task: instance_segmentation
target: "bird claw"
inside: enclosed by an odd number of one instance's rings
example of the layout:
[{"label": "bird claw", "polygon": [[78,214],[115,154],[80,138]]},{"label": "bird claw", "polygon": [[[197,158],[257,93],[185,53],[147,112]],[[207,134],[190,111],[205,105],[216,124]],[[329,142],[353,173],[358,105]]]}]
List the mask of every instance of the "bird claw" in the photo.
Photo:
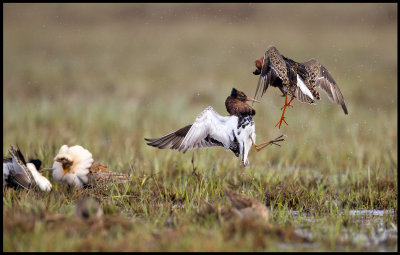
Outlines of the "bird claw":
[{"label": "bird claw", "polygon": [[280,136],[271,141],[270,140],[270,144],[275,144],[273,145],[282,146],[279,144],[277,144],[277,142],[281,142],[286,140],[285,139],[281,137],[285,136],[287,135],[280,135]]},{"label": "bird claw", "polygon": [[262,143],[258,145],[253,142],[254,147],[256,148],[257,152],[261,150],[267,146],[271,144],[278,145],[276,146],[281,146],[281,145],[277,143],[280,142],[285,141],[285,139],[281,137],[285,136],[287,135],[280,135],[280,136],[270,141]]},{"label": "bird claw", "polygon": [[281,121],[277,121],[279,122],[275,124],[275,128],[279,123],[279,127],[277,128],[280,128],[283,120],[287,126],[288,124],[286,121],[284,116],[282,116],[280,120]]}]

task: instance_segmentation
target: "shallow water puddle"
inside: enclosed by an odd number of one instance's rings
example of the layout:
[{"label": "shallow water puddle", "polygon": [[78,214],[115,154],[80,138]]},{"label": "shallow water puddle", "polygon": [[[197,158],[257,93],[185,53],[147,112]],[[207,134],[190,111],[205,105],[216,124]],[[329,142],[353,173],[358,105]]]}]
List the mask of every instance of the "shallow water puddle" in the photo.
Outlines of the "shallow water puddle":
[{"label": "shallow water puddle", "polygon": [[[388,245],[395,246],[397,242],[397,219],[395,223],[386,223],[384,216],[391,216],[396,217],[394,210],[350,210],[348,213],[342,212],[341,216],[351,216],[347,227],[343,226],[339,238],[342,243],[347,243],[349,242],[355,245],[358,245],[365,249],[372,248],[381,251],[387,250]],[[296,229],[295,233],[310,240],[318,238],[321,233],[311,231],[309,227],[304,227],[312,223],[316,223],[324,221],[325,216],[330,214],[314,216],[313,214],[296,211],[287,211],[286,214],[296,216],[300,222],[305,222],[304,226]]]},{"label": "shallow water puddle", "polygon": [[387,214],[394,215],[394,210],[350,210],[349,213],[349,215],[355,215],[353,216],[362,215],[381,216],[383,216]]}]

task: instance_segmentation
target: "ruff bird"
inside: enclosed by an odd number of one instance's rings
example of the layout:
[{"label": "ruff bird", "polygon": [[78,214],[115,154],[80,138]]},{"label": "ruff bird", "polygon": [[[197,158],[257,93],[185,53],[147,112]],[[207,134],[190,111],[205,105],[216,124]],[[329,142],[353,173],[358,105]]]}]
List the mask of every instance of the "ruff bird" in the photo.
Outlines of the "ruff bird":
[{"label": "ruff bird", "polygon": [[226,189],[225,194],[231,202],[233,207],[233,211],[238,218],[243,219],[261,219],[265,223],[267,223],[269,219],[269,211],[267,207],[260,201],[254,198],[242,195],[237,194],[232,191]]},{"label": "ruff bird", "polygon": [[[256,89],[255,98],[257,98],[257,94],[261,91],[261,97],[266,91],[269,86],[278,87],[285,97],[285,103],[281,110],[283,110],[280,120],[275,126],[279,125],[279,129],[283,121],[287,124],[284,116],[286,108],[290,106],[295,97],[301,102],[312,104],[316,104],[314,100],[321,100],[316,88],[321,88],[327,94],[330,101],[341,105],[345,114],[348,114],[347,108],[345,104],[344,98],[337,84],[327,69],[316,60],[312,59],[306,62],[300,63],[281,55],[277,48],[271,45],[267,50],[263,56],[255,61],[256,70],[252,74],[260,75]],[[287,97],[288,95],[292,96],[289,103]]]},{"label": "ruff bird", "polygon": [[65,182],[72,186],[79,188],[97,186],[101,184],[106,185],[111,182],[124,183],[128,182],[130,179],[130,174],[116,173],[108,170],[108,167],[97,162],[94,162],[92,155],[88,150],[79,145],[68,147],[67,145],[63,145],[54,159],[53,169],[53,179],[58,182]]},{"label": "ruff bird", "polygon": [[230,116],[220,116],[210,105],[198,115],[193,124],[184,127],[178,130],[158,138],[151,139],[145,138],[148,145],[162,149],[169,148],[185,152],[191,149],[220,146],[225,148],[233,152],[238,158],[239,156],[245,167],[249,164],[248,153],[253,144],[258,151],[270,144],[274,144],[280,146],[277,142],[284,141],[283,135],[273,140],[259,144],[255,144],[256,137],[254,120],[255,110],[245,102],[248,101],[258,102],[255,99],[247,97],[245,93],[233,88],[230,95],[226,98],[225,105]]},{"label": "ruff bird", "polygon": [[85,198],[81,200],[76,204],[75,209],[75,216],[81,219],[86,219],[93,218],[98,219],[102,217],[104,213],[103,214],[103,210],[98,201],[94,199],[89,197],[85,197]]},{"label": "ruff bird", "polygon": [[9,151],[11,158],[3,158],[3,185],[15,187],[22,187],[26,189],[30,189],[36,186],[42,191],[48,192],[51,190],[52,186],[48,179],[41,174],[38,170],[41,166],[41,161],[38,159],[30,159],[27,163],[19,148],[15,149],[11,144]]}]

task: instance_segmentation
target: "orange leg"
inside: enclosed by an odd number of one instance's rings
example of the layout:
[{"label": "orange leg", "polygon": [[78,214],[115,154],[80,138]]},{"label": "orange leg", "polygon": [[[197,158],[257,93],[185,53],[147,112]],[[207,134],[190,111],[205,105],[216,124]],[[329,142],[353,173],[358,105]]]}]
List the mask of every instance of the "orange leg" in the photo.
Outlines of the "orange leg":
[{"label": "orange leg", "polygon": [[257,151],[259,151],[266,147],[267,146],[271,144],[275,144],[275,145],[279,146],[281,145],[276,142],[286,141],[282,137],[287,135],[282,135],[274,139],[267,142],[263,142],[263,143],[257,145],[256,143],[255,145],[255,143],[252,138],[251,138],[253,146],[255,147]]},{"label": "orange leg", "polygon": [[284,118],[286,108],[289,106],[293,107],[293,105],[291,105],[292,100],[293,102],[294,96],[292,96],[290,101],[288,103],[287,100],[287,93],[285,96],[285,103],[283,107],[280,109],[283,110],[280,120],[280,121],[277,122],[275,126],[277,126],[279,123],[279,129],[282,123],[283,120],[287,126],[288,124],[285,119],[285,116]]},{"label": "orange leg", "polygon": [[293,105],[291,105],[291,103],[294,99],[296,97],[292,96],[291,95],[291,99],[288,103],[287,106],[290,107],[288,106],[293,107]]}]

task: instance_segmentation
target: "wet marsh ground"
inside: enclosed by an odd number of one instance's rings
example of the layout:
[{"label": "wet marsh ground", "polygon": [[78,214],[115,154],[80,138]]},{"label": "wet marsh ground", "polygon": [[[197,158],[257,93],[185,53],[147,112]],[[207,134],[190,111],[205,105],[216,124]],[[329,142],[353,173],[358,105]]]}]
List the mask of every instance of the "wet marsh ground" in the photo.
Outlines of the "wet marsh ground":
[{"label": "wet marsh ground", "polygon": [[[132,172],[132,181],[126,185],[94,190],[75,190],[53,182],[53,189],[49,194],[3,188],[3,251],[309,251],[397,251],[397,245],[397,127],[397,4],[124,4],[4,4],[3,110],[3,157],[11,144],[17,144],[28,157],[39,157],[48,168],[61,146],[80,144],[91,152],[95,158],[116,172]],[[249,155],[250,166],[242,168],[233,153],[217,148],[189,151],[184,154],[176,151],[160,150],[147,146],[144,139],[158,137],[191,123],[200,112],[210,105],[221,114],[225,113],[224,101],[233,87],[253,96],[258,78],[253,75],[253,61],[261,56],[270,44],[275,45],[282,54],[298,61],[316,58],[332,73],[345,98],[349,114],[345,116],[340,106],[332,104],[321,91],[321,99],[315,107],[294,101],[294,108],[287,109],[286,118],[289,124],[279,129],[273,126],[279,119],[284,100],[277,89],[271,87],[256,106],[255,119],[258,143],[284,134],[288,136],[281,147],[270,147],[258,152],[252,149]],[[203,210],[205,203],[217,208],[230,205],[224,194],[224,188],[259,199],[270,208],[270,221],[267,226],[254,224],[245,226],[239,222],[225,219],[215,211]],[[76,202],[87,196],[98,198],[105,214],[101,221],[80,221],[73,216]]]}]

